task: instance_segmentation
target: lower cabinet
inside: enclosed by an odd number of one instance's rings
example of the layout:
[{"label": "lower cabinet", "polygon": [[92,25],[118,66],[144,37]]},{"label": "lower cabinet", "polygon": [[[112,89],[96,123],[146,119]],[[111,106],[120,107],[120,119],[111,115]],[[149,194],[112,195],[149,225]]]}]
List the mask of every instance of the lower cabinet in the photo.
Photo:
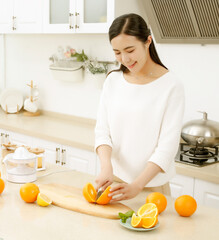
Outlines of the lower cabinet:
[{"label": "lower cabinet", "polygon": [[198,179],[181,175],[177,175],[170,181],[171,195],[174,199],[182,195],[189,195],[194,197],[197,202],[197,204],[205,205],[210,207],[219,208],[219,184],[213,183]]},{"label": "lower cabinet", "polygon": [[1,144],[7,142],[5,141],[10,141],[11,143],[16,144],[20,146],[24,145],[36,148],[41,148],[45,149],[44,157],[46,162],[65,166],[72,169],[82,172],[88,173],[96,176],[97,169],[96,164],[96,154],[93,152],[76,148],[70,146],[66,146],[55,142],[48,141],[38,138],[32,137],[14,132],[4,130],[0,129],[1,133]]},{"label": "lower cabinet", "polygon": [[193,178],[181,175],[176,175],[173,179],[172,178],[170,182],[171,196],[174,198],[176,198],[182,195],[188,195],[193,196],[194,194],[193,188],[194,184],[194,180]]},{"label": "lower cabinet", "polygon": [[195,179],[194,188],[194,197],[197,201],[200,204],[205,205],[216,208],[219,208],[219,184],[212,183],[204,181],[199,179]]}]

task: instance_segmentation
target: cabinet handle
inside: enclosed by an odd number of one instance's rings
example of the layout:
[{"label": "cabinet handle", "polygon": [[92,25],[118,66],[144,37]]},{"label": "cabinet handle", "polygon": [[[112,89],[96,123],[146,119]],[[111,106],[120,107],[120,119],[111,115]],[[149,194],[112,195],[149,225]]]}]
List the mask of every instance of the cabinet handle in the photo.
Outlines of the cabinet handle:
[{"label": "cabinet handle", "polygon": [[69,14],[69,28],[72,29],[74,28],[73,18],[74,14],[70,13]]},{"label": "cabinet handle", "polygon": [[75,27],[76,29],[79,28],[79,22],[80,24],[79,20],[79,16],[78,18],[79,14],[78,12],[75,12],[75,16],[76,22]]},{"label": "cabinet handle", "polygon": [[3,133],[1,133],[1,147],[5,142],[5,134]]},{"label": "cabinet handle", "polygon": [[56,148],[56,164],[60,163],[60,148]]},{"label": "cabinet handle", "polygon": [[61,165],[65,165],[66,163],[66,150],[64,149],[62,149],[62,160]]},{"label": "cabinet handle", "polygon": [[12,30],[16,30],[16,17],[14,16],[12,16]]}]

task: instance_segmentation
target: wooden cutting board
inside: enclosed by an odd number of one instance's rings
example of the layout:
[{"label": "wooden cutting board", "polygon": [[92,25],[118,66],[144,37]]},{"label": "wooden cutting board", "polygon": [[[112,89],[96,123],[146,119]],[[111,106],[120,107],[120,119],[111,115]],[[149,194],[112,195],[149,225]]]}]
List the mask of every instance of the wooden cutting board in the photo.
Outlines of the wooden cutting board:
[{"label": "wooden cutting board", "polygon": [[129,207],[123,204],[119,203],[113,203],[105,205],[100,205],[92,203],[87,202],[84,198],[82,193],[82,189],[71,186],[59,184],[55,184],[54,183],[50,184],[42,184],[39,186],[41,194],[42,193],[43,193],[52,199],[54,205],[67,209],[87,214],[100,217],[114,219],[118,219],[118,213],[120,212],[124,213],[132,209],[129,208]]}]

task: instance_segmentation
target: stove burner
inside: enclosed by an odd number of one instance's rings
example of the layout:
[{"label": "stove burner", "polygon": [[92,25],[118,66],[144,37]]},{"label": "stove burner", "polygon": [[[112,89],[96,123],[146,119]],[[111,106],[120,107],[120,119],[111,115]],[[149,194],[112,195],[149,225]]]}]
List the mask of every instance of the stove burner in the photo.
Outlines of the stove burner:
[{"label": "stove burner", "polygon": [[180,143],[180,147],[178,153],[176,157],[176,161],[188,164],[193,165],[200,167],[208,165],[214,163],[219,162],[218,159],[218,147],[209,148],[194,146],[189,145],[185,143]]},{"label": "stove burner", "polygon": [[194,156],[198,155],[197,156],[209,155],[209,153],[208,149],[204,148],[194,148],[196,147],[192,148],[194,147],[190,148],[189,152],[190,154],[194,154]]}]

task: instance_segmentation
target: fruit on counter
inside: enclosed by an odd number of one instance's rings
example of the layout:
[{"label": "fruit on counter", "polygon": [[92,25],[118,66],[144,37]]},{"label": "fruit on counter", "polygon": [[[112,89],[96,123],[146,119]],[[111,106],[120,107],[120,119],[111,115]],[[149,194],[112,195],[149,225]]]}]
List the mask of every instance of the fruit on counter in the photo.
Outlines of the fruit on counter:
[{"label": "fruit on counter", "polygon": [[4,191],[5,185],[5,184],[2,178],[0,178],[0,194]]},{"label": "fruit on counter", "polygon": [[33,183],[25,183],[27,184],[23,184],[20,189],[20,195],[23,200],[28,203],[32,203],[36,201],[37,199],[37,197],[39,193],[39,189],[37,185]]},{"label": "fruit on counter", "polygon": [[153,203],[147,203],[143,205],[138,209],[137,214],[133,213],[131,221],[131,225],[135,228],[140,228],[138,227],[147,228],[151,228],[155,226],[157,224],[158,220],[158,210],[157,206]]},{"label": "fruit on counter", "polygon": [[108,195],[110,191],[110,186],[108,186],[105,190],[96,201],[96,198],[97,194],[96,190],[92,184],[90,183],[88,183],[84,186],[83,191],[83,195],[86,200],[91,203],[96,203],[101,205],[105,205],[105,204],[109,203],[109,201],[113,198],[108,196]]},{"label": "fruit on counter", "polygon": [[157,206],[153,203],[147,203],[143,205],[138,209],[137,214],[138,216],[143,217],[153,217],[158,216],[158,210]]},{"label": "fruit on counter", "polygon": [[144,217],[143,216],[142,221],[141,223],[143,228],[151,228],[155,226],[157,224],[158,220],[158,216],[154,216],[156,217]]},{"label": "fruit on counter", "polygon": [[131,223],[132,227],[139,228],[137,227],[142,227],[142,219],[139,215],[138,217],[134,212],[132,216]]},{"label": "fruit on counter", "polygon": [[146,198],[146,203],[152,203],[156,204],[156,205],[158,209],[158,214],[159,214],[165,210],[167,205],[167,200],[166,198],[162,193],[158,192],[153,192],[149,194]]},{"label": "fruit on counter", "polygon": [[191,216],[196,210],[197,209],[197,205],[196,200],[192,197],[188,195],[183,195],[179,197],[175,200],[175,209],[176,211],[180,216],[187,217]]},{"label": "fruit on counter", "polygon": [[40,206],[45,207],[51,205],[52,201],[49,197],[44,194],[40,193],[39,193],[37,197],[37,204]]}]

